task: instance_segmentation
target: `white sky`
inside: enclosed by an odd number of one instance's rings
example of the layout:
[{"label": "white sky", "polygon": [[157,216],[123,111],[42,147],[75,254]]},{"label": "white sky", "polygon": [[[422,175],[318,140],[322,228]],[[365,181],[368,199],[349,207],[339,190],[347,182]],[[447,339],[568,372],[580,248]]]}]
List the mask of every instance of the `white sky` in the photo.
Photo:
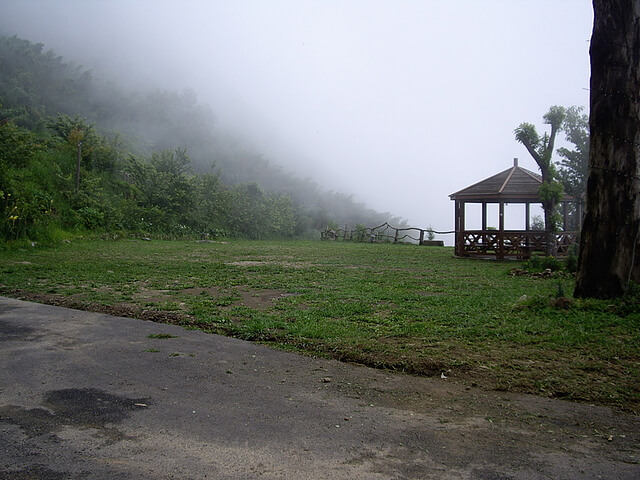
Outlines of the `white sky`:
[{"label": "white sky", "polygon": [[389,211],[417,226],[449,231],[453,226],[453,204],[447,195],[510,167],[517,156],[521,166],[538,171],[525,149],[514,140],[513,130],[522,122],[534,123],[543,132],[542,116],[551,105],[589,105],[589,46],[593,17],[590,0],[159,0],[0,0],[0,32],[39,42],[99,73],[104,71],[135,86],[190,88],[215,111],[221,126],[243,131],[267,158],[316,179],[321,185],[346,193],[380,211]]}]

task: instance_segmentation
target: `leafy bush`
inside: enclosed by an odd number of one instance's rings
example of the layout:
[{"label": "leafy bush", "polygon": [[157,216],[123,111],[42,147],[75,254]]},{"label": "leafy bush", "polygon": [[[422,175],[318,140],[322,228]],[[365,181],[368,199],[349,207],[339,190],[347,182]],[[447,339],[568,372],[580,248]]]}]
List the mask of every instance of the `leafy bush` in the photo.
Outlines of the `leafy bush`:
[{"label": "leafy bush", "polygon": [[565,268],[567,272],[572,273],[576,273],[578,269],[578,258],[576,254],[572,253],[570,253],[570,255],[566,258],[565,263]]},{"label": "leafy bush", "polygon": [[640,285],[634,282],[631,282],[621,300],[621,302],[618,308],[618,313],[623,316],[635,314],[640,322]]},{"label": "leafy bush", "polygon": [[528,261],[523,264],[523,268],[529,271],[540,272],[549,269],[552,271],[558,271],[562,270],[562,265],[561,261],[554,257],[548,256],[537,255],[531,257]]},{"label": "leafy bush", "polygon": [[367,238],[367,227],[363,224],[357,224],[355,227],[354,236],[355,234],[355,240],[358,242],[364,242]]}]

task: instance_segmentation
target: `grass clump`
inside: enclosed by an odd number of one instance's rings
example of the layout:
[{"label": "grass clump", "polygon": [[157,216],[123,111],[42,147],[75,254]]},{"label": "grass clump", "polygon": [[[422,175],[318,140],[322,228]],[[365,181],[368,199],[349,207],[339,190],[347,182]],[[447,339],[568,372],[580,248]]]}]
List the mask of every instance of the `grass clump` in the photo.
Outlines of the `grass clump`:
[{"label": "grass clump", "polygon": [[564,266],[562,261],[554,257],[550,256],[537,255],[533,255],[528,261],[524,262],[523,267],[526,270],[533,272],[541,272],[548,269],[552,271],[558,271],[562,270]]}]

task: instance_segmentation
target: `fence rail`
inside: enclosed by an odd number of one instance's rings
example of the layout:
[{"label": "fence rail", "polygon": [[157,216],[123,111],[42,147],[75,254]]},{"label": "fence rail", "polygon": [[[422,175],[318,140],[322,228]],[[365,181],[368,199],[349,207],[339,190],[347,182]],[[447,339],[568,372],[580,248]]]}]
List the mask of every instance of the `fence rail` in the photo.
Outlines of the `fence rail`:
[{"label": "fence rail", "polygon": [[328,228],[321,232],[321,240],[337,240],[363,242],[391,242],[395,243],[402,242],[407,242],[416,243],[422,245],[443,245],[443,241],[434,240],[434,235],[439,234],[451,234],[455,231],[436,231],[431,228],[425,229],[414,227],[400,228],[394,227],[386,222],[381,225],[374,227],[366,227],[349,230],[346,225],[344,229],[330,229]]}]

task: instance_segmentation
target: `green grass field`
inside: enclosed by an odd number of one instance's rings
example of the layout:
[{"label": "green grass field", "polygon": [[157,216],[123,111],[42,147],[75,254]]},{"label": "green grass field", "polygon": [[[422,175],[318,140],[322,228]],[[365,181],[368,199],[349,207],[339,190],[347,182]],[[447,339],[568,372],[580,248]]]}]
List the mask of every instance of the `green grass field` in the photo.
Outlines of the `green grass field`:
[{"label": "green grass field", "polygon": [[614,302],[574,300],[567,308],[551,304],[557,296],[573,292],[573,277],[561,273],[549,278],[510,275],[510,271],[521,263],[452,258],[452,248],[408,245],[320,242],[249,242],[207,243],[188,241],[84,240],[49,248],[0,251],[0,294],[50,303],[169,322],[267,344],[275,347],[421,375],[436,375],[483,388],[532,393],[608,405],[640,414],[640,314],[636,297]]}]

